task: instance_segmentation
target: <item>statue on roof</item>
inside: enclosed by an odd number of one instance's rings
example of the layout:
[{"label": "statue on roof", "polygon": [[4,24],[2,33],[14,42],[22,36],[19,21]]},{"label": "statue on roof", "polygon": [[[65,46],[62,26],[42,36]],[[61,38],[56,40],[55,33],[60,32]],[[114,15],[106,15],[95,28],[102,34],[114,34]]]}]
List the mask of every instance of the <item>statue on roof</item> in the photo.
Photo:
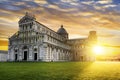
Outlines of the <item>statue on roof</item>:
[{"label": "statue on roof", "polygon": [[19,21],[19,23],[23,23],[36,20],[35,16],[27,12],[26,12],[24,17],[22,17]]}]

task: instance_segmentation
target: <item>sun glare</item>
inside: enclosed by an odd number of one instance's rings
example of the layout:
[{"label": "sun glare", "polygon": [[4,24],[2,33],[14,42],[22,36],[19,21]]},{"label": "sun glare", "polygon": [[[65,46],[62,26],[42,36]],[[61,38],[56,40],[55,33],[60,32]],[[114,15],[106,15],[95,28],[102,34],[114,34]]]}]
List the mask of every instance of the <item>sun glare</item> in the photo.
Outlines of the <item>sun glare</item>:
[{"label": "sun glare", "polygon": [[103,47],[101,46],[94,46],[93,48],[93,52],[98,55],[103,54]]}]

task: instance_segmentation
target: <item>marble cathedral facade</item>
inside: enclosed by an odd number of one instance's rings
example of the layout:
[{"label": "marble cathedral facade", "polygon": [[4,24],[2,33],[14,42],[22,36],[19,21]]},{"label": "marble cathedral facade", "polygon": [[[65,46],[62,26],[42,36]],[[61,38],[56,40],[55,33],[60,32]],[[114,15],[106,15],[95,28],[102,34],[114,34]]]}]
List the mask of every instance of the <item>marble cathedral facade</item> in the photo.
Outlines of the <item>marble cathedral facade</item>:
[{"label": "marble cathedral facade", "polygon": [[[54,31],[42,24],[38,22],[34,16],[28,13],[26,13],[24,17],[20,19],[18,23],[19,23],[19,30],[14,35],[9,38],[9,44],[8,57],[8,61],[88,61],[86,60],[91,61],[95,59],[91,59],[91,57],[94,58],[93,56],[89,56],[90,59],[87,59],[86,56],[87,55],[83,50],[87,49],[85,48],[87,42],[88,44],[88,38],[84,39],[81,39],[71,40],[67,38],[69,37],[67,31],[63,28],[63,24],[57,32]],[[81,51],[76,51],[79,50]],[[77,49],[76,47],[77,45]]]}]

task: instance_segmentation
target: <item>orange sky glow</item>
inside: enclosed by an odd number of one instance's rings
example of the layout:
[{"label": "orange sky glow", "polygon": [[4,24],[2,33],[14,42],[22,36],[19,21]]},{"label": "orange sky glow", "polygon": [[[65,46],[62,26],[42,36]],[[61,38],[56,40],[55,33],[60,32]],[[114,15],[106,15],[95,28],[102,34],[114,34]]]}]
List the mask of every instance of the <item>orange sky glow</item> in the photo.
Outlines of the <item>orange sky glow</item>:
[{"label": "orange sky glow", "polygon": [[119,43],[120,37],[120,1],[118,0],[28,0],[11,0],[13,1],[5,0],[1,0],[0,3],[1,4],[0,7],[0,50],[7,50],[8,48],[8,38],[14,34],[18,29],[18,22],[20,18],[24,16],[25,12],[28,12],[36,16],[37,21],[43,24],[56,31],[57,31],[61,24],[63,24],[65,29],[66,29],[69,34],[69,38],[76,38],[87,37],[89,33],[89,31],[93,30],[97,31],[98,39],[98,43],[104,47],[107,54],[110,53],[120,53],[119,48],[120,50],[120,41]]}]

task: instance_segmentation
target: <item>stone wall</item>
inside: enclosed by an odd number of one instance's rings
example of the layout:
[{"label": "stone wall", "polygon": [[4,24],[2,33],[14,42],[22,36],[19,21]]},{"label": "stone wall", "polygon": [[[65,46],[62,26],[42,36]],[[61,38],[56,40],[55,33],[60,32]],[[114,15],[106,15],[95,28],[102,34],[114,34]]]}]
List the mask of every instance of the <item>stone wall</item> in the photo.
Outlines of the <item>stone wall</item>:
[{"label": "stone wall", "polygon": [[0,62],[7,61],[8,57],[8,52],[6,51],[0,51]]}]

